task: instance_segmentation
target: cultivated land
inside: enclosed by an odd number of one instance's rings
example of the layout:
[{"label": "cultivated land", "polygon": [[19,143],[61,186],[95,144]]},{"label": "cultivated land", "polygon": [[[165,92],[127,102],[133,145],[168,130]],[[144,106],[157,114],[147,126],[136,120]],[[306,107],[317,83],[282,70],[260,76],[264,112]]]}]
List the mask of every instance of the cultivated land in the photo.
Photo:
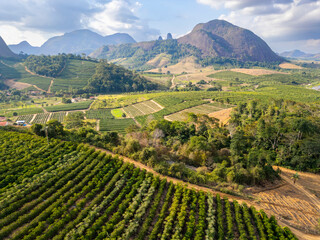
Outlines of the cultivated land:
[{"label": "cultivated land", "polygon": [[[265,213],[245,204],[241,205],[236,201],[231,202],[226,198],[222,198],[218,195],[213,195],[205,189],[199,191],[192,189],[191,185],[183,186],[178,179],[173,183],[168,181],[128,163],[128,159],[121,160],[84,145],[53,140],[47,145],[45,138],[36,137],[25,134],[9,132],[1,132],[0,145],[5,145],[7,150],[0,153],[0,157],[7,160],[0,163],[2,168],[7,170],[5,175],[0,175],[1,183],[0,207],[1,221],[0,237],[14,239],[26,238],[31,239],[77,239],[83,237],[90,239],[170,239],[187,235],[192,239],[211,239],[215,237],[236,239],[241,238],[257,238],[262,239],[270,235],[286,239],[296,239],[288,228],[284,229],[278,226],[274,217],[269,218]],[[11,176],[16,186],[11,186],[3,177]],[[19,149],[21,155],[11,154]],[[23,153],[29,153],[25,158]]]}]

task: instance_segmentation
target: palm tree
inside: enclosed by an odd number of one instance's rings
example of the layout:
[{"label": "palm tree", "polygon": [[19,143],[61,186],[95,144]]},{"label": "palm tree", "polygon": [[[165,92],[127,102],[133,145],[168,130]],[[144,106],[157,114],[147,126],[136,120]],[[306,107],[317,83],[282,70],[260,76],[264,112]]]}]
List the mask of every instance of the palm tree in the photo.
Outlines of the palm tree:
[{"label": "palm tree", "polygon": [[294,185],[295,183],[299,178],[299,175],[297,171],[291,178],[293,179]]}]

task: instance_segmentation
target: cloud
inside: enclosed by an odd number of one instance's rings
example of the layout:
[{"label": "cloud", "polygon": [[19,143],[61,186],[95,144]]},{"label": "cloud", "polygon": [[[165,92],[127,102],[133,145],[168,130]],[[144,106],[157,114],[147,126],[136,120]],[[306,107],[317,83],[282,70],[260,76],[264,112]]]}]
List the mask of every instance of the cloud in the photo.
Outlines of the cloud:
[{"label": "cloud", "polygon": [[[30,39],[36,35],[39,36],[52,36],[72,31],[77,29],[86,28],[96,31],[105,35],[120,32],[125,32],[133,34],[138,40],[148,39],[159,34],[158,30],[150,28],[147,22],[137,16],[137,13],[142,4],[132,0],[42,0],[0,0],[0,26],[1,24],[0,34],[3,35],[11,34],[2,26],[10,26],[15,32],[19,32],[17,36],[26,36]],[[38,39],[32,41],[39,45],[41,37]],[[26,39],[21,39],[17,37],[21,41]]]},{"label": "cloud", "polygon": [[284,42],[295,42],[306,43],[309,39],[320,40],[320,17],[320,0],[262,0],[258,1],[252,0],[231,0],[227,1],[209,0],[197,0],[198,3],[207,5],[213,8],[223,8],[229,10],[229,14],[222,15],[218,18],[227,20],[243,27],[248,28],[260,36],[271,42],[281,41]]},{"label": "cloud", "polygon": [[137,40],[141,40],[154,39],[160,34],[160,31],[149,27],[147,21],[140,19],[136,14],[142,6],[141,3],[128,0],[111,0],[113,1],[103,4],[99,5],[99,9],[102,9],[102,11],[95,13],[91,17],[86,19],[88,27],[97,31],[103,34],[109,34],[117,32],[125,32],[130,34],[134,36]]}]

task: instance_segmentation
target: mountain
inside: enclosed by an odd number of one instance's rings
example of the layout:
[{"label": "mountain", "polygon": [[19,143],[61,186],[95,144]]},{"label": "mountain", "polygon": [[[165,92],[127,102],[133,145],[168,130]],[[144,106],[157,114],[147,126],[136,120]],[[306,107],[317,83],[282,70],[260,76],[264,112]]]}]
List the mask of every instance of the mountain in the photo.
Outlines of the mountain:
[{"label": "mountain", "polygon": [[0,57],[9,58],[17,58],[18,56],[12,52],[4,41],[0,35]]},{"label": "mountain", "polygon": [[39,47],[34,47],[30,45],[27,41],[23,41],[18,44],[16,44],[8,45],[8,46],[11,50],[12,51],[17,54],[21,53],[21,52],[29,54],[38,54],[40,49]]},{"label": "mountain", "polygon": [[[250,31],[236,26],[226,21],[220,20],[214,20],[209,22],[196,25],[190,33],[178,39],[173,39],[171,34],[166,35],[168,40],[143,42],[132,44],[125,44],[117,46],[106,46],[99,48],[89,56],[97,58],[104,58],[126,66],[126,67],[144,70],[153,67],[162,67],[166,65],[174,64],[188,57],[192,56],[199,62],[208,58],[231,58],[240,61],[277,62],[285,60],[273,52],[267,44],[259,37]],[[153,63],[162,63],[156,65]]]},{"label": "mountain", "polygon": [[266,62],[281,61],[282,59],[272,51],[270,47],[259,37],[249,30],[241,28],[223,20],[213,20],[209,22],[196,25],[190,33],[178,39],[179,43],[192,45],[201,50],[204,56],[235,58],[242,61],[253,61]]},{"label": "mountain", "polygon": [[281,53],[280,52],[280,56],[287,58],[292,58],[308,60],[320,60],[320,53],[315,54],[307,53],[303,52],[299,50],[291,50],[293,51],[288,51]]},{"label": "mountain", "polygon": [[62,36],[58,36],[51,38],[42,45],[40,51],[41,54],[50,55],[61,53],[70,53],[79,54],[83,53],[88,54],[100,47],[104,45],[114,45],[128,43],[135,43],[135,41],[130,35],[123,33],[118,33],[104,37],[96,33],[89,30],[84,29],[82,30],[78,30],[68,33],[67,33]]}]

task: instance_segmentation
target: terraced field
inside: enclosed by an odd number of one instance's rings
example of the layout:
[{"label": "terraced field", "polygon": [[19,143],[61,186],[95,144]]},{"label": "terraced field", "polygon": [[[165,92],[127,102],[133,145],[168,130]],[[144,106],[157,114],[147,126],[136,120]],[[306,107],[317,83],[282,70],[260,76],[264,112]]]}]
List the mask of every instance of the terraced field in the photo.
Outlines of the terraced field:
[{"label": "terraced field", "polygon": [[134,117],[151,114],[159,111],[162,109],[162,105],[161,107],[157,102],[150,100],[152,101],[147,101],[131,105],[128,106],[124,108],[124,110],[129,116]]},{"label": "terraced field", "polygon": [[0,151],[0,168],[4,170],[0,172],[0,239],[137,239],[141,240],[146,239],[242,239],[296,239],[289,229],[280,227],[274,217],[269,217],[263,212],[235,201],[231,202],[227,199],[197,191],[166,181],[119,159],[93,149],[85,145],[51,139],[48,146],[46,139],[28,134],[13,132],[7,132],[0,130],[0,146],[7,151]]}]

